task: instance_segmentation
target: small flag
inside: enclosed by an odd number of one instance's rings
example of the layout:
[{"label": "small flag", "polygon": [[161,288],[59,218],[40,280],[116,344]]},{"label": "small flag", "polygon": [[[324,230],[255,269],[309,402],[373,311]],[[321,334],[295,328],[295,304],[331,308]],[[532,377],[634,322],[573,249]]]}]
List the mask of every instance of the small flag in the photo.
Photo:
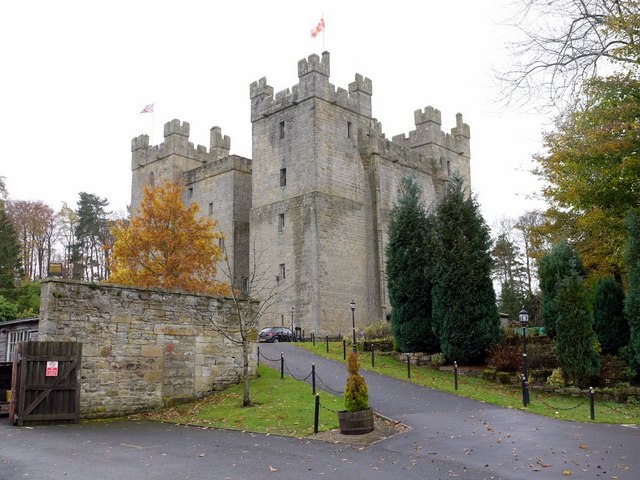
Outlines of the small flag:
[{"label": "small flag", "polygon": [[321,19],[316,27],[311,30],[311,37],[314,38],[325,29],[325,23],[323,18],[321,18]]},{"label": "small flag", "polygon": [[145,106],[140,113],[153,113],[154,111],[154,105],[153,103]]}]

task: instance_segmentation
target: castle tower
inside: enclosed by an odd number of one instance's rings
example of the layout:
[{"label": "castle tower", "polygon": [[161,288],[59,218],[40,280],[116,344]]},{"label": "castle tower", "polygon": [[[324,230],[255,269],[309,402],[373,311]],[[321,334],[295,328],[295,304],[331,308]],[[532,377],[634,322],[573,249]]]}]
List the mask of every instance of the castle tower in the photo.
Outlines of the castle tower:
[{"label": "castle tower", "polygon": [[[239,286],[249,277],[249,215],[251,200],[251,160],[230,154],[230,137],[222,135],[220,127],[213,127],[210,131],[210,150],[199,144],[196,148],[189,140],[190,128],[189,123],[174,119],[164,125],[164,142],[156,146],[149,146],[149,136],[141,135],[132,140],[132,185],[131,208],[133,213],[141,204],[145,185],[158,185],[166,179],[183,185],[182,199],[186,204],[197,203],[201,216],[208,216],[217,221],[220,229],[225,235],[223,246],[228,257],[235,284]],[[226,263],[218,265],[218,275],[221,280],[228,281],[223,273],[228,269]]]},{"label": "castle tower", "polygon": [[387,242],[389,213],[397,197],[402,178],[413,175],[422,187],[426,205],[437,202],[451,173],[456,170],[469,180],[469,129],[460,116],[452,135],[446,135],[440,128],[440,112],[429,107],[415,117],[416,128],[407,138],[403,135],[387,141],[371,109],[372,81],[357,74],[347,90],[334,87],[329,81],[331,56],[325,51],[322,56],[312,55],[298,63],[298,85],[275,94],[264,77],[250,86],[253,153],[251,240],[263,269],[269,272],[260,288],[272,287],[278,295],[269,319],[264,319],[262,324],[291,325],[291,310],[293,306],[293,323],[307,332],[326,333],[351,332],[350,300],[356,300],[356,328],[361,331],[366,324],[386,319],[390,311],[386,290],[384,250]]}]

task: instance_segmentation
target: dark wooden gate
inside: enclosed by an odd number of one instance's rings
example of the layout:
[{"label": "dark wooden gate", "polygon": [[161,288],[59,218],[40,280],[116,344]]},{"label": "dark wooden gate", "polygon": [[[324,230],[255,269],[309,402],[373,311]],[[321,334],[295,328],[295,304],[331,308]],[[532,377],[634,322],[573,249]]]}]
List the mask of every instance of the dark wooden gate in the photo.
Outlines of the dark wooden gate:
[{"label": "dark wooden gate", "polygon": [[53,423],[68,422],[79,423],[79,402],[80,394],[79,375],[81,364],[82,344],[73,342],[23,342],[15,346],[13,358],[12,385],[12,392],[9,410],[9,419],[11,423],[21,425],[28,423]]}]

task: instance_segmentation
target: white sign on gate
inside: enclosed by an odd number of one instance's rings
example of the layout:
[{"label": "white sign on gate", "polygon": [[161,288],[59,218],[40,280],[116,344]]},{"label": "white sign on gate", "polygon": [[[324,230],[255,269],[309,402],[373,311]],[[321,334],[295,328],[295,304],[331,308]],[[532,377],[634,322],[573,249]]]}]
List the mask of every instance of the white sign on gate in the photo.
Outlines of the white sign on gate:
[{"label": "white sign on gate", "polygon": [[46,370],[46,377],[57,377],[58,375],[58,361],[47,361]]}]

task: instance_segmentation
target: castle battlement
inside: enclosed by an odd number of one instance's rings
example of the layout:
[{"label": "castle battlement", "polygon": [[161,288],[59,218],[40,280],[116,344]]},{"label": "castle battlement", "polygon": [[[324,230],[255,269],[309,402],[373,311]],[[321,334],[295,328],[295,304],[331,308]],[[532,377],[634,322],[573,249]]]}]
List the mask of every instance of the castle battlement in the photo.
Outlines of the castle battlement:
[{"label": "castle battlement", "polygon": [[452,128],[450,133],[444,132],[441,128],[441,112],[437,109],[429,106],[422,110],[415,110],[414,117],[416,129],[410,132],[408,137],[404,134],[395,135],[391,138],[393,142],[408,148],[421,148],[428,145],[434,145],[444,150],[447,150],[455,154],[459,154],[470,158],[470,152],[469,142],[470,138],[470,127],[463,122],[462,114],[458,113],[456,116],[456,127]]},{"label": "castle battlement", "polygon": [[299,83],[289,88],[277,92],[274,99],[273,87],[269,86],[265,77],[258,80],[250,85],[251,111],[251,120],[256,121],[264,117],[269,116],[311,98],[318,98],[339,106],[360,115],[371,116],[371,97],[373,88],[371,80],[359,74],[355,74],[355,81],[350,84],[348,89],[337,88],[329,82],[330,57],[328,52],[324,52],[321,59],[315,54],[299,61],[298,66]]},{"label": "castle battlement", "polygon": [[231,155],[209,163],[197,168],[186,172],[182,175],[186,184],[190,184],[198,182],[210,177],[216,176],[232,170],[240,171],[246,173],[251,174],[251,160],[237,155]]},{"label": "castle battlement", "polygon": [[202,145],[195,146],[193,142],[189,142],[190,126],[189,122],[181,122],[177,118],[164,124],[164,142],[158,145],[149,146],[149,135],[141,135],[132,139],[132,169],[140,168],[153,162],[175,155],[204,164],[216,161],[229,155],[231,141],[229,136],[223,136],[220,127],[213,127],[210,132],[210,149]]}]

